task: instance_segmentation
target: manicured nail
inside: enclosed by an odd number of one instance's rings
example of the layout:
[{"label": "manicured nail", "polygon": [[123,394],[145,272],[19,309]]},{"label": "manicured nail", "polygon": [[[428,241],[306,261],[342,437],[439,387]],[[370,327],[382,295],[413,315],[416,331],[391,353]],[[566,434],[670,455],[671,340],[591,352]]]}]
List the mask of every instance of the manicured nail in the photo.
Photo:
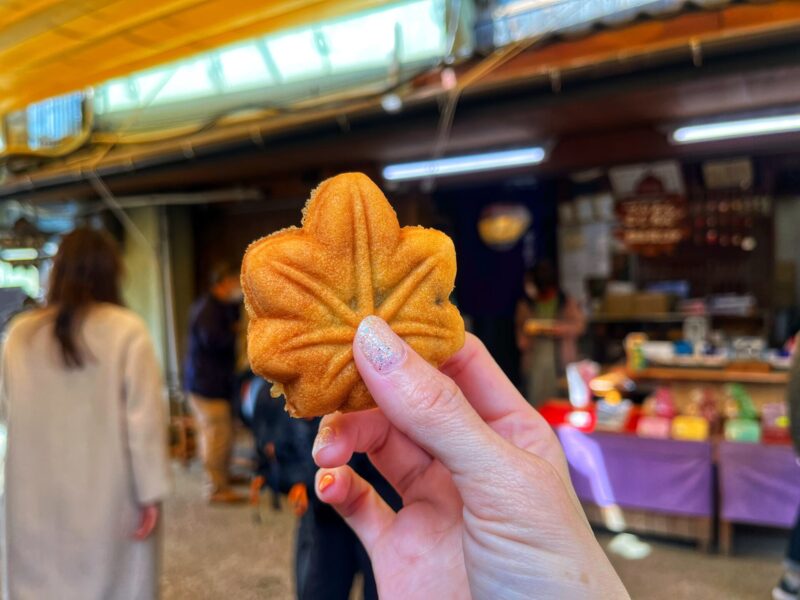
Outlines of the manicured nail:
[{"label": "manicured nail", "polygon": [[325,473],[321,478],[318,485],[319,492],[323,492],[334,483],[335,479],[333,474],[329,473]]},{"label": "manicured nail", "polygon": [[329,445],[334,441],[335,435],[334,429],[328,426],[322,426],[319,430],[315,438],[312,450],[312,455],[315,456],[321,450]]},{"label": "manicured nail", "polygon": [[383,320],[375,316],[368,316],[361,321],[356,334],[356,340],[360,349],[374,369],[380,373],[385,373],[390,371],[401,362],[405,354],[405,347],[400,339]]}]

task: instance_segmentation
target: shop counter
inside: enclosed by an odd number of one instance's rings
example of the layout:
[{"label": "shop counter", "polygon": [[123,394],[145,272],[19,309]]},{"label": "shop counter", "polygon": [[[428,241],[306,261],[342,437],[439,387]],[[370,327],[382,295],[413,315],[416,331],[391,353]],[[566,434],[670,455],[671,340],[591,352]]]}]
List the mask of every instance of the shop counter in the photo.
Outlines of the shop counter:
[{"label": "shop counter", "polygon": [[717,448],[717,458],[720,493],[720,545],[723,552],[731,553],[733,528],[736,523],[788,528],[792,526],[800,508],[800,468],[793,449],[790,445],[769,445],[740,443],[720,441]]},{"label": "shop counter", "polygon": [[628,530],[688,538],[696,541],[701,549],[707,549],[712,538],[714,514],[712,448],[710,442],[689,442],[641,438],[630,434],[604,433],[600,432],[584,433],[568,426],[560,426],[557,431],[568,461],[572,480],[578,497],[586,507],[587,515],[593,523],[603,525],[602,509],[614,505],[621,507]]}]

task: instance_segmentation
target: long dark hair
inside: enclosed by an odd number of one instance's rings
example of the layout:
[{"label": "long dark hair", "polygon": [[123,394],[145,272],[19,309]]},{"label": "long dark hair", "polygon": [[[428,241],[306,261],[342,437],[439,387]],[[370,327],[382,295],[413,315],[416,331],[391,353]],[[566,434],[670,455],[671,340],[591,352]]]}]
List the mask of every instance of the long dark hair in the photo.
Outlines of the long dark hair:
[{"label": "long dark hair", "polygon": [[120,291],[121,261],[117,245],[107,232],[81,227],[64,236],[54,260],[50,276],[47,303],[56,310],[54,334],[59,345],[64,363],[67,368],[82,368],[86,362],[76,340],[81,319],[92,303],[103,303],[122,304]]}]

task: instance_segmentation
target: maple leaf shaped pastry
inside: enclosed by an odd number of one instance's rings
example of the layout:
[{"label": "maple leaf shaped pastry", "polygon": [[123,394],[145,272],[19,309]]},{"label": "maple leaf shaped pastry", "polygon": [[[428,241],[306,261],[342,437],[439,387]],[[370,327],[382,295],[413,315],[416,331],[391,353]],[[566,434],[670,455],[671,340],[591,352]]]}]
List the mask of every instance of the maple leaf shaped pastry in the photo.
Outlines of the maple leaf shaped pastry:
[{"label": "maple leaf shaped pastry", "polygon": [[242,266],[242,285],[249,317],[248,334],[248,355],[253,371],[275,384],[274,389],[285,394],[287,409],[294,417],[312,417],[338,411],[360,411],[375,405],[356,368],[351,347],[360,321],[368,315],[379,315],[426,360],[438,367],[464,343],[464,323],[456,307],[449,302],[457,268],[453,241],[440,231],[418,227],[400,227],[395,213],[380,189],[365,174],[345,173],[323,182],[312,194],[303,212],[302,228],[290,227],[256,241],[247,249]]}]

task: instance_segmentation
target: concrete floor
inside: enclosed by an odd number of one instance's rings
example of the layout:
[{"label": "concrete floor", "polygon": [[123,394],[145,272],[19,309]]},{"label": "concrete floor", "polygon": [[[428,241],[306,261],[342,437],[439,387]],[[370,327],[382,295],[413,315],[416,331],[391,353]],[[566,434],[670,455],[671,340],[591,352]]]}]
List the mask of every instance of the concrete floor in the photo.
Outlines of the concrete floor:
[{"label": "concrete floor", "polygon": [[[274,514],[264,503],[262,524],[256,524],[250,507],[209,507],[200,498],[200,475],[195,465],[189,472],[176,468],[176,490],[166,507],[163,588],[163,600],[269,599],[280,600],[292,598],[292,568],[294,517],[286,510]],[[735,557],[699,554],[691,545],[648,539],[653,551],[646,559],[629,561],[611,553],[611,559],[634,599],[650,600],[713,599],[769,599],[772,587],[781,573],[780,563],[787,533],[759,530],[737,530]],[[605,548],[612,538],[608,533],[598,533],[601,542]]]},{"label": "concrete floor", "polygon": [[165,505],[165,532],[162,583],[163,600],[205,600],[235,598],[239,600],[264,599],[287,600],[293,598],[293,546],[295,519],[288,510],[271,512],[265,495],[262,510],[262,523],[256,523],[253,510],[248,505],[230,506],[210,506],[201,499],[201,473],[195,464],[189,471],[179,468],[175,468],[175,489],[172,497]]},{"label": "concrete floor", "polygon": [[[662,540],[645,539],[654,549],[647,558],[640,560],[627,560],[609,552],[610,559],[634,600],[664,600],[695,599],[722,600],[739,599],[744,600],[771,599],[771,590],[781,575],[781,561],[788,537],[786,532],[747,529],[741,530],[737,529],[735,553],[732,557],[697,552],[692,545]],[[612,537],[609,533],[598,533],[598,538],[606,549]]]}]

